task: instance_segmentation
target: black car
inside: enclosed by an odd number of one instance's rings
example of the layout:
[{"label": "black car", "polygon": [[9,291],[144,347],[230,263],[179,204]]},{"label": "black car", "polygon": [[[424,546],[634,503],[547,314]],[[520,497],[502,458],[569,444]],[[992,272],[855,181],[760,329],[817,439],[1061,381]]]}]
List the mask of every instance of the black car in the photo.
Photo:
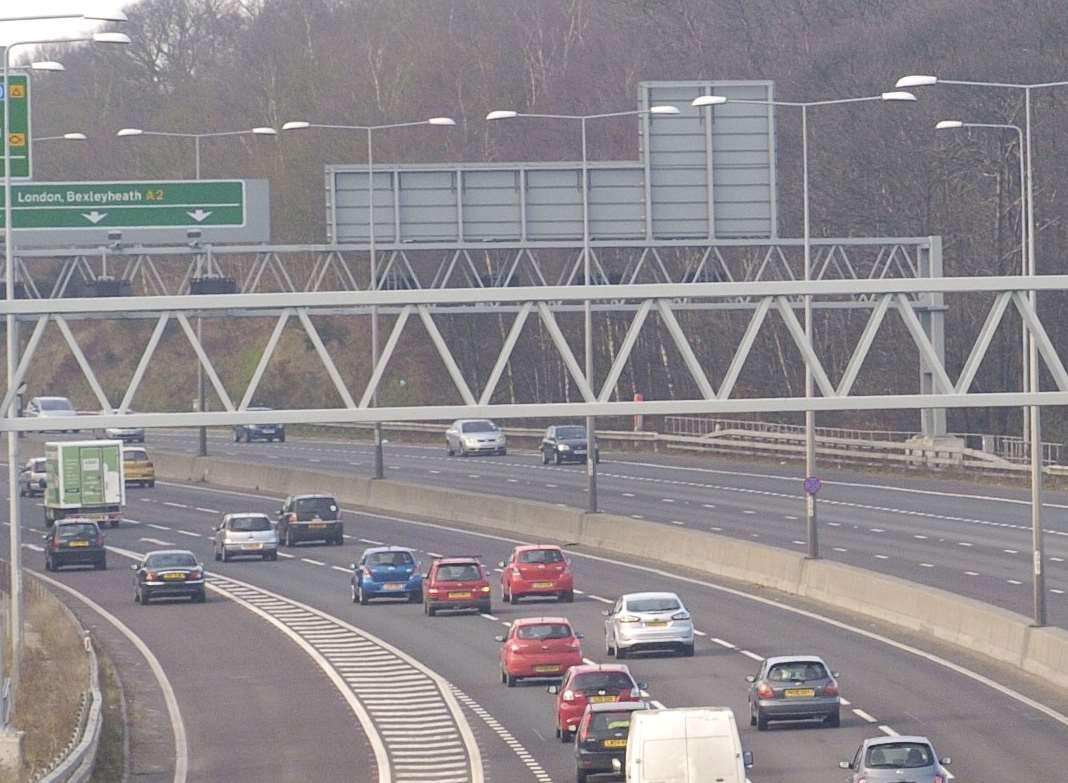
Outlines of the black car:
[{"label": "black car", "polygon": [[134,601],[146,606],[153,598],[189,596],[193,602],[203,603],[206,599],[204,569],[193,553],[187,550],[158,550],[147,553],[141,562],[130,567],[134,572]]},{"label": "black car", "polygon": [[343,541],[343,525],[338,504],[334,497],[327,495],[300,495],[288,497],[279,511],[279,517],[276,530],[280,544],[291,547],[302,541],[323,541],[328,544],[342,545]]},{"label": "black car", "polygon": [[106,552],[103,541],[105,537],[94,520],[73,518],[59,520],[55,523],[50,532],[44,535],[45,547],[45,570],[54,571],[68,565],[91,565],[98,570],[106,569]]},{"label": "black car", "polygon": [[625,759],[631,715],[634,711],[648,709],[648,705],[643,701],[629,702],[589,703],[586,708],[577,730],[575,743],[576,763],[576,781],[584,783],[590,775],[613,772],[612,761],[617,758],[622,765]]},{"label": "black car", "polygon": [[[284,443],[286,439],[284,424],[241,424],[234,426],[234,441],[239,443],[243,440],[248,443],[257,440],[277,441]],[[271,411],[270,407],[249,407],[247,411]]]},{"label": "black car", "polygon": [[[585,463],[587,459],[588,441],[585,427],[580,425],[558,425],[549,427],[546,431],[541,444],[542,463],[547,465],[551,462],[558,465],[567,461],[572,461]],[[599,448],[596,454],[595,462],[599,462]]]}]

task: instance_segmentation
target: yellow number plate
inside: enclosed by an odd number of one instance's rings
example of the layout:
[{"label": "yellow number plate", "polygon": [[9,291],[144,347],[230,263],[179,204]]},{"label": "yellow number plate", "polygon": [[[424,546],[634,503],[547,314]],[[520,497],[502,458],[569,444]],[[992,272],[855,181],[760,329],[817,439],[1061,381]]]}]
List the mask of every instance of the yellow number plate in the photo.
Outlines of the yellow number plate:
[{"label": "yellow number plate", "polygon": [[558,672],[560,667],[557,665],[539,665],[535,667],[535,672],[541,673],[545,673]]},{"label": "yellow number plate", "polygon": [[399,591],[405,589],[405,583],[386,583],[384,586],[384,590],[389,591]]},{"label": "yellow number plate", "polygon": [[617,696],[611,695],[596,695],[590,697],[590,703],[606,703],[613,702],[617,701]]},{"label": "yellow number plate", "polygon": [[262,543],[247,543],[243,545],[243,549],[254,550],[258,550],[262,548]]},{"label": "yellow number plate", "polygon": [[448,598],[453,599],[467,599],[472,597],[472,594],[469,592],[448,592]]},{"label": "yellow number plate", "polygon": [[626,747],[627,743],[627,739],[623,738],[618,739],[607,739],[603,741],[603,746],[606,748],[622,748]]},{"label": "yellow number plate", "polygon": [[326,527],[326,524],[318,523],[314,523],[310,525],[311,530],[312,529],[321,529]]},{"label": "yellow number plate", "polygon": [[68,545],[70,547],[89,547],[89,541],[79,540],[70,541]]},{"label": "yellow number plate", "polygon": [[646,622],[646,627],[664,627],[668,625],[667,621],[663,620],[654,620]]},{"label": "yellow number plate", "polygon": [[162,575],[162,579],[166,581],[175,581],[184,580],[187,576],[183,573],[166,573]]},{"label": "yellow number plate", "polygon": [[553,582],[537,582],[533,584],[533,588],[538,589],[544,589],[553,587]]},{"label": "yellow number plate", "polygon": [[788,698],[792,698],[815,697],[815,690],[810,688],[797,688],[793,689],[786,689],[783,694]]}]

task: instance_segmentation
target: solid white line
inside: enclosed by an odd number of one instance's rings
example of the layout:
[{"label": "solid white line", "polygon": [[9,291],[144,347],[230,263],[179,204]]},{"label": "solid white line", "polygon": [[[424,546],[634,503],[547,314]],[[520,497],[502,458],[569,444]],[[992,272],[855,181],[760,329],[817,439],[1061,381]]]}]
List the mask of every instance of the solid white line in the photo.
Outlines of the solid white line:
[{"label": "solid white line", "polygon": [[922,562],[918,564],[921,565],[919,566],[926,568],[933,568],[934,566],[933,564],[929,563]]},{"label": "solid white line", "polygon": [[889,736],[900,736],[899,733],[889,726],[887,725],[879,725],[878,727],[881,731]]},{"label": "solid white line", "polygon": [[685,523],[681,521],[677,520],[671,520],[670,524],[677,526],[685,526]]},{"label": "solid white line", "polygon": [[1007,583],[1014,585],[1022,585],[1022,582],[1018,580],[1012,579],[1007,579]]},{"label": "solid white line", "polygon": [[174,543],[154,538],[141,537],[143,538],[138,539],[143,542],[154,544],[160,546],[174,546]]},{"label": "solid white line", "polygon": [[748,650],[742,649],[738,651],[744,655],[754,660],[763,662],[764,658],[761,656]]},{"label": "solid white line", "polygon": [[855,707],[852,711],[859,717],[869,723],[876,723],[877,719],[865,711]]},{"label": "solid white line", "polygon": [[587,665],[596,665],[596,661],[592,659],[588,658],[583,658],[583,662]]},{"label": "solid white line", "polygon": [[173,688],[159,661],[141,638],[115,616],[98,604],[65,584],[46,575],[33,573],[33,577],[43,580],[52,586],[63,590],[84,603],[110,623],[134,645],[146,660],[162,691],[171,725],[176,750],[174,783],[185,783],[188,769],[188,745],[184,723]]},{"label": "solid white line", "polygon": [[24,547],[37,552],[43,552],[44,548],[38,545],[25,543],[27,544],[23,544]]},{"label": "solid white line", "polygon": [[847,706],[847,707],[851,705],[851,702],[846,699],[842,697],[840,697],[840,704],[843,706]]},{"label": "solid white line", "polygon": [[442,554],[434,552],[427,551],[427,554],[432,557],[437,558],[442,558],[443,556]]},{"label": "solid white line", "polygon": [[966,571],[964,572],[966,575],[973,576],[980,576],[979,572],[971,571]]}]

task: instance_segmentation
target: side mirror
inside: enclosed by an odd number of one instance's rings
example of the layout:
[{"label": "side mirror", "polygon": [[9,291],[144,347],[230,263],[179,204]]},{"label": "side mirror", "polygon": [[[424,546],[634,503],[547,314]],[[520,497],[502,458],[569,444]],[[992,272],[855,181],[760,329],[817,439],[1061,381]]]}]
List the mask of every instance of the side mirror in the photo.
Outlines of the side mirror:
[{"label": "side mirror", "polygon": [[497,562],[498,567],[502,569],[506,567],[506,562],[502,560]]},{"label": "side mirror", "polygon": [[852,768],[850,761],[840,761],[838,765],[840,769],[845,769],[847,770]]},{"label": "side mirror", "polygon": [[947,756],[940,759],[940,763],[943,765],[947,766],[951,765],[951,758]]},{"label": "side mirror", "polygon": [[613,771],[616,775],[622,774],[623,769],[620,760],[617,758],[613,758],[611,762]]},{"label": "side mirror", "polygon": [[555,684],[547,686],[547,693],[555,695],[555,694],[559,693],[559,686]]},{"label": "side mirror", "polygon": [[350,563],[349,567],[351,571],[352,570],[356,570],[357,566],[355,563]]},{"label": "side mirror", "polygon": [[750,751],[743,751],[743,762],[746,769],[749,769],[753,767],[753,753]]},{"label": "side mirror", "polygon": [[651,696],[649,692],[643,688],[641,688],[638,694],[639,698],[643,699],[647,699]]},{"label": "side mirror", "polygon": [[47,541],[51,539],[51,534],[43,534],[41,539]]},{"label": "side mirror", "polygon": [[139,567],[137,564],[134,564],[130,566],[130,569],[135,572],[138,571]]},{"label": "side mirror", "polygon": [[575,634],[575,638],[579,639],[580,640],[584,639],[585,637],[584,633],[578,632],[576,633]]},{"label": "side mirror", "polygon": [[840,676],[839,672],[835,671],[831,673],[833,678],[838,679]]},{"label": "side mirror", "polygon": [[503,643],[505,641],[505,637],[502,635],[497,635],[493,638],[498,642],[499,642]]},{"label": "side mirror", "polygon": [[282,515],[286,512],[285,511],[284,507],[280,507],[278,513],[280,517]]},{"label": "side mirror", "polygon": [[753,675],[747,675],[745,678],[746,682],[751,683],[755,683],[756,679],[757,678]]},{"label": "side mirror", "polygon": [[610,617],[611,615],[611,611],[609,610],[602,610],[601,614],[605,617]]}]

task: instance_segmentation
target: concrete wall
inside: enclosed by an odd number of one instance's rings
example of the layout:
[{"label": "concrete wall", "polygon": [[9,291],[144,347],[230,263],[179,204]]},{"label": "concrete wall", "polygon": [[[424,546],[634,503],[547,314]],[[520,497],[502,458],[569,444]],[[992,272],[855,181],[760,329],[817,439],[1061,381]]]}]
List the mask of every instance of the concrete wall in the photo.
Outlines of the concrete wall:
[{"label": "concrete wall", "polygon": [[674,563],[683,552],[690,567],[710,575],[740,580],[818,601],[834,607],[864,614],[1020,668],[1068,690],[1068,631],[1057,628],[1032,628],[1027,617],[960,595],[832,561],[807,559],[799,553],[702,532],[606,514],[591,514],[550,504],[382,480],[378,481],[310,471],[157,453],[154,457],[158,477],[274,493],[329,492],[345,505],[485,527],[511,533],[522,540],[570,543],[648,560]]}]

